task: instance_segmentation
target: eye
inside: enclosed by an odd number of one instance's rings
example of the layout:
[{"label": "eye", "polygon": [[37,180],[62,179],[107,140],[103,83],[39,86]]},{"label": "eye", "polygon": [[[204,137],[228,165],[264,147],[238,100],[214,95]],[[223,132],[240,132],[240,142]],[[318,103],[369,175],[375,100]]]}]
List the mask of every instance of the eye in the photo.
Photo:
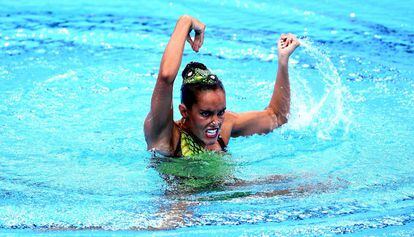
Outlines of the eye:
[{"label": "eye", "polygon": [[223,116],[225,112],[225,108],[224,110],[219,111],[217,115],[219,116]]},{"label": "eye", "polygon": [[209,111],[203,111],[199,114],[204,117],[209,117],[211,114],[211,112]]}]

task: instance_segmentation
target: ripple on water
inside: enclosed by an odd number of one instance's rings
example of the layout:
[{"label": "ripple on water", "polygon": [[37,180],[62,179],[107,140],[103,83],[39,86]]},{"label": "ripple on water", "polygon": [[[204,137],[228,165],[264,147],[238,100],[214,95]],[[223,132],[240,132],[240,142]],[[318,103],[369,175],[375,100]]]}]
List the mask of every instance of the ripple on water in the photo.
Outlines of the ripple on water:
[{"label": "ripple on water", "polygon": [[[186,50],[183,62],[198,60],[205,62],[224,81],[228,95],[228,107],[238,112],[266,107],[274,81],[277,59],[275,41],[280,33],[294,30],[302,39],[302,46],[293,56],[291,62],[292,109],[289,123],[271,134],[231,140],[230,151],[235,164],[235,177],[253,182],[275,174],[291,177],[283,182],[267,182],[179,196],[166,192],[169,188],[156,170],[148,166],[150,155],[146,150],[142,127],[158,70],[159,61],[180,9],[188,11],[188,3],[144,3],[138,8],[126,1],[119,8],[108,2],[97,8],[92,2],[75,12],[78,2],[66,3],[57,9],[41,10],[40,0],[18,8],[3,7],[7,10],[0,15],[0,43],[2,64],[0,68],[0,199],[0,233],[5,229],[70,229],[134,230],[171,228],[177,233],[200,235],[212,227],[212,232],[234,235],[329,235],[333,233],[350,233],[379,235],[392,232],[411,235],[413,225],[413,201],[411,149],[413,126],[409,123],[413,105],[411,57],[413,36],[409,28],[385,22],[387,16],[380,19],[371,18],[363,5],[350,10],[352,4],[333,5],[327,2],[322,10],[319,3],[301,2],[282,5],[249,1],[238,3],[208,1],[200,12],[199,4],[192,4],[191,13],[204,15],[208,25],[205,44],[198,55]],[[179,86],[175,88],[174,107],[179,103]],[[367,4],[375,15],[378,6],[385,3]]]}]

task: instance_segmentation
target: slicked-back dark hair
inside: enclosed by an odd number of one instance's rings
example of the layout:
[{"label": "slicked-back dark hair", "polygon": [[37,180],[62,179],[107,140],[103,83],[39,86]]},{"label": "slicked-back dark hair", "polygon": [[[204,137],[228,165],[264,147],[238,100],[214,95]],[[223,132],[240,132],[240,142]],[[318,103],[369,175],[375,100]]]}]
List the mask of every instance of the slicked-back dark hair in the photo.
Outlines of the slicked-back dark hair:
[{"label": "slicked-back dark hair", "polygon": [[[215,83],[211,84],[201,82],[184,84],[184,82],[181,87],[181,103],[185,105],[188,109],[191,109],[192,105],[196,103],[197,103],[197,94],[201,91],[213,90],[220,89],[225,93],[225,91],[224,87],[222,83],[218,78]],[[191,62],[186,65],[186,66],[182,73],[183,78],[188,74],[189,70],[193,69],[194,68],[198,68],[204,70],[208,69],[207,68],[204,64],[197,62]]]}]

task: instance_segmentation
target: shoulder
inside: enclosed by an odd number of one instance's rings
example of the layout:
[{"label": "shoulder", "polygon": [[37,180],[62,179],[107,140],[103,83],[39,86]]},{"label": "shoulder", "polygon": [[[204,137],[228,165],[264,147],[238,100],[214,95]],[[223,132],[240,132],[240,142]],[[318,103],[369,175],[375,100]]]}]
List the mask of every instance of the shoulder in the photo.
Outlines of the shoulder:
[{"label": "shoulder", "polygon": [[230,111],[226,111],[225,116],[225,120],[227,120],[231,121],[235,119],[236,117],[237,119],[238,114],[234,112]]},{"label": "shoulder", "polygon": [[228,129],[233,129],[233,127],[240,117],[240,114],[235,112],[230,111],[226,111],[225,115],[224,116],[224,126],[225,124]]},{"label": "shoulder", "polygon": [[171,131],[171,136],[159,136],[159,138],[150,141],[146,135],[147,145],[147,149],[155,152],[165,156],[170,156],[174,155],[176,149],[180,138],[180,130],[179,126],[176,121],[175,123],[174,121]]},{"label": "shoulder", "polygon": [[234,124],[237,119],[238,114],[230,111],[226,111],[225,115],[224,116],[224,121],[222,125],[220,134],[222,138],[226,145],[227,145],[231,136],[232,131]]}]

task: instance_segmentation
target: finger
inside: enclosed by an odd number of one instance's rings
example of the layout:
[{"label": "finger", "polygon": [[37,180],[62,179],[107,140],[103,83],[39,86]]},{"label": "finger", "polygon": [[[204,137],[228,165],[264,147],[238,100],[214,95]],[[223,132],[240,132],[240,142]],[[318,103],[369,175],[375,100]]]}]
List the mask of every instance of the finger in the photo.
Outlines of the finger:
[{"label": "finger", "polygon": [[288,47],[290,44],[290,40],[287,38],[284,42],[283,44],[284,48]]},{"label": "finger", "polygon": [[200,34],[200,43],[199,47],[201,48],[202,44],[203,46],[204,38],[204,29]]},{"label": "finger", "polygon": [[285,35],[284,34],[283,43],[286,48],[287,47],[292,43],[292,38],[290,33]]},{"label": "finger", "polygon": [[297,38],[294,34],[289,34],[290,42],[290,43],[295,45],[295,48],[299,46],[300,44],[299,40]]},{"label": "finger", "polygon": [[187,41],[191,46],[193,48],[194,43],[189,33],[186,38]]},{"label": "finger", "polygon": [[194,51],[198,52],[198,48],[196,39],[194,38],[193,40],[190,36],[189,38],[189,41],[191,46]]},{"label": "finger", "polygon": [[194,43],[198,50],[199,49],[200,49],[202,44],[203,38],[203,33],[201,32],[196,34],[194,39]]},{"label": "finger", "polygon": [[278,48],[283,48],[284,46],[284,41],[281,39],[279,39],[278,42]]},{"label": "finger", "polygon": [[200,40],[198,35],[196,34],[194,38],[194,45],[193,49],[198,52],[199,46],[199,42]]},{"label": "finger", "polygon": [[293,34],[289,33],[288,35],[289,39],[291,39],[293,41],[297,41],[297,37]]},{"label": "finger", "polygon": [[289,43],[288,40],[288,35],[286,34],[282,34],[280,39],[282,47],[283,48],[287,47]]},{"label": "finger", "polygon": [[292,50],[292,52],[300,45],[298,41],[293,41],[287,48],[290,50]]}]

